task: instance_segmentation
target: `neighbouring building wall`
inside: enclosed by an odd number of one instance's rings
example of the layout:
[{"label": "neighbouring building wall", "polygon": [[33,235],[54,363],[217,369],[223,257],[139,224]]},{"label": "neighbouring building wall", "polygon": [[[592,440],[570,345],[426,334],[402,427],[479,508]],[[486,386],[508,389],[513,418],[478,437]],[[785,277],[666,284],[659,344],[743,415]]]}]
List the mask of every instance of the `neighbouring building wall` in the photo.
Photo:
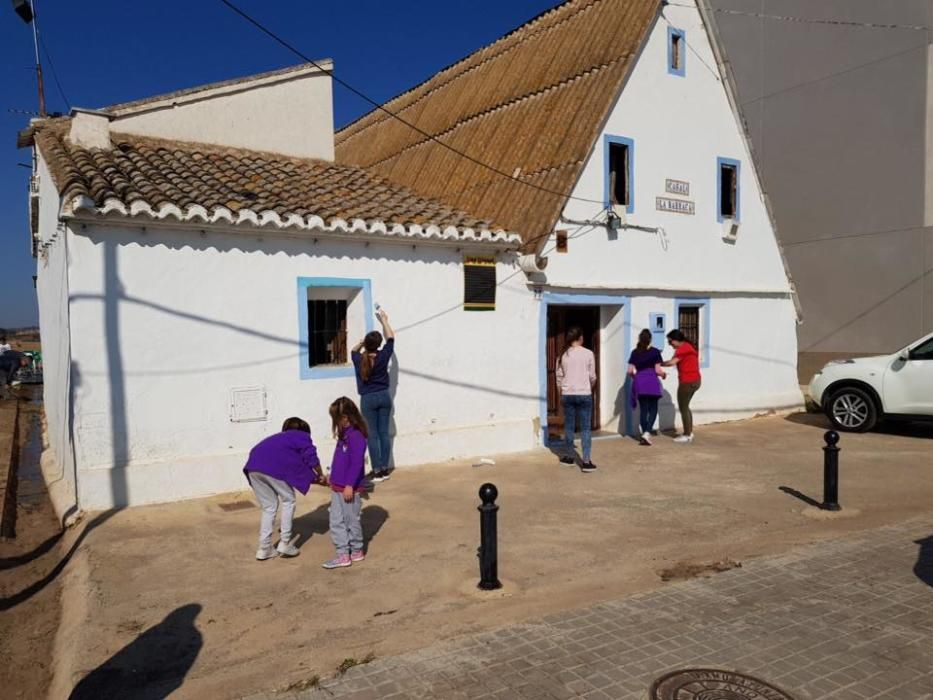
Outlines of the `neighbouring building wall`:
[{"label": "neighbouring building wall", "polygon": [[68,296],[68,230],[59,224],[59,197],[44,159],[39,155],[37,171],[39,194],[39,251],[36,283],[44,372],[43,394],[47,445],[42,458],[42,465],[57,513],[61,517],[75,503],[74,468],[71,432],[71,407],[70,402],[72,379],[70,368],[70,326]]},{"label": "neighbouring building wall", "polygon": [[[309,421],[324,464],[329,464],[333,447],[327,406],[341,394],[358,399],[353,376],[302,379],[298,278],[317,278],[332,286],[343,280],[369,280],[372,301],[386,309],[398,334],[396,367],[392,370],[396,407],[394,416],[395,460],[400,465],[445,461],[452,458],[530,449],[538,439],[535,352],[536,308],[519,272],[507,261],[497,265],[499,286],[495,311],[473,312],[463,310],[463,255],[468,252],[434,247],[263,236],[258,234],[147,230],[89,225],[73,239],[72,294],[73,357],[83,382],[76,388],[76,433],[82,508],[177,499],[245,488],[241,470],[248,450],[261,438],[278,430],[283,419],[295,414]],[[235,423],[230,418],[231,388],[263,386],[269,413],[266,421]],[[350,347],[362,337],[365,327],[350,327]]]},{"label": "neighbouring building wall", "polygon": [[[801,352],[881,353],[894,351],[933,328],[933,201],[931,183],[931,84],[929,31],[869,28],[787,21],[714,11],[713,17],[737,83],[738,98],[756,150],[765,188],[770,196],[779,232],[805,312],[799,335]],[[932,0],[826,0],[816,3],[805,0],[707,0],[714,10],[867,23],[932,26]]]},{"label": "neighbouring building wall", "polygon": [[[693,405],[700,422],[734,419],[774,409],[788,409],[802,404],[796,373],[796,315],[788,280],[746,143],[723,86],[714,73],[716,63],[696,10],[668,5],[663,12],[689,43],[684,76],[668,72],[669,25],[662,19],[656,24],[587,164],[565,210],[566,219],[606,221],[599,205],[582,200],[604,201],[607,186],[606,139],[628,139],[632,147],[632,203],[625,215],[629,224],[664,230],[659,234],[630,228],[611,233],[604,225],[557,224],[569,232],[567,253],[557,253],[554,238],[548,243],[547,287],[563,294],[623,294],[630,309],[626,349],[630,351],[640,330],[649,326],[652,314],[664,314],[666,331],[678,327],[677,309],[680,304],[699,304],[704,384]],[[722,158],[739,162],[739,227],[736,241],[724,240],[718,209],[718,162]],[[658,198],[692,204],[692,215],[659,210]],[[665,192],[668,178],[689,184],[689,195]],[[668,379],[667,388],[676,387],[676,380]],[[615,357],[622,364],[628,357]]]},{"label": "neighbouring building wall", "polygon": [[311,68],[276,76],[207,90],[184,96],[153,101],[142,106],[114,110],[115,116],[110,127],[113,132],[128,133],[271,152],[297,157],[330,160],[334,159],[332,89],[330,76]]}]

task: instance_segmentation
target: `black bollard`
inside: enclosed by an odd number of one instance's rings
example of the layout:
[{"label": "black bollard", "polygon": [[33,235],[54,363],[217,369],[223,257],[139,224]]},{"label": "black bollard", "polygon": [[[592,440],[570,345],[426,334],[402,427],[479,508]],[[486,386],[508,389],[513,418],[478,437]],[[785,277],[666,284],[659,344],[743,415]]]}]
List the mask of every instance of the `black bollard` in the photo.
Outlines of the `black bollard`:
[{"label": "black bollard", "polygon": [[494,503],[499,493],[497,489],[492,483],[484,483],[479,490],[479,496],[482,502],[478,509],[480,513],[480,520],[481,542],[479,552],[481,579],[477,587],[483,590],[494,590],[503,587],[497,576],[497,512],[500,507]]},{"label": "black bollard", "polygon": [[825,510],[832,511],[840,511],[841,507],[838,502],[838,462],[840,449],[837,444],[840,436],[834,431],[828,431],[823,435],[826,445],[823,449],[824,453],[824,499],[821,507]]}]

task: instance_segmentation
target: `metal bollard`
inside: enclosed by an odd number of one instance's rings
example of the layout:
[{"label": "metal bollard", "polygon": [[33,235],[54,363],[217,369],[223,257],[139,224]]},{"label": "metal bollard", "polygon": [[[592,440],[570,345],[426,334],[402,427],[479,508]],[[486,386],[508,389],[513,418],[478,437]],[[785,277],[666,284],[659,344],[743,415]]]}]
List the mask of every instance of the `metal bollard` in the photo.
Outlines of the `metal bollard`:
[{"label": "metal bollard", "polygon": [[838,462],[840,449],[837,444],[840,438],[837,432],[830,430],[823,435],[826,445],[823,449],[824,453],[824,498],[821,508],[829,511],[840,511],[841,507],[838,502]]},{"label": "metal bollard", "polygon": [[494,590],[503,587],[497,576],[497,512],[500,507],[494,503],[499,494],[497,488],[492,483],[484,483],[479,490],[479,496],[482,502],[478,509],[480,513],[480,526],[481,542],[478,554],[480,562],[480,569],[481,579],[477,587],[483,590]]}]

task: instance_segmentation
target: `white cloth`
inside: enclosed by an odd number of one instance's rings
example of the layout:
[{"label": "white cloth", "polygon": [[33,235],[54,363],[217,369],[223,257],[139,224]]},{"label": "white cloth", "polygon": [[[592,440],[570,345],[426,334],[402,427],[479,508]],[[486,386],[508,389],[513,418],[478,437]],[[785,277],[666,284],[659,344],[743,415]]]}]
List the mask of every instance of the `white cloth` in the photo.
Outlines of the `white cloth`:
[{"label": "white cloth", "polygon": [[6,352],[12,350],[12,348],[10,344],[0,344],[0,355],[1,355]]},{"label": "white cloth", "polygon": [[566,396],[575,395],[590,395],[597,378],[595,368],[595,357],[593,352],[583,346],[573,346],[559,358],[556,369],[556,377],[560,387],[561,394]]}]

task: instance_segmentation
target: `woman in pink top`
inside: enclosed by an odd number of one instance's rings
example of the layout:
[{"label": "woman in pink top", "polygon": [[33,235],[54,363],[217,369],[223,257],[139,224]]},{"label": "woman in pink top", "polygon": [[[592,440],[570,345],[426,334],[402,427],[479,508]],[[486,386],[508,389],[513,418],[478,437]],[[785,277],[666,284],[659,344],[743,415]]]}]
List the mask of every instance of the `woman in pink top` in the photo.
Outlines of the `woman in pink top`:
[{"label": "woman in pink top", "polygon": [[596,467],[591,460],[593,396],[592,392],[596,382],[595,359],[593,352],[583,346],[583,331],[575,327],[568,330],[565,340],[565,347],[558,359],[556,370],[556,376],[561,396],[565,426],[565,454],[560,459],[561,463],[570,465],[574,464],[576,455],[574,445],[576,421],[579,417],[581,424],[582,472],[594,472]]}]

